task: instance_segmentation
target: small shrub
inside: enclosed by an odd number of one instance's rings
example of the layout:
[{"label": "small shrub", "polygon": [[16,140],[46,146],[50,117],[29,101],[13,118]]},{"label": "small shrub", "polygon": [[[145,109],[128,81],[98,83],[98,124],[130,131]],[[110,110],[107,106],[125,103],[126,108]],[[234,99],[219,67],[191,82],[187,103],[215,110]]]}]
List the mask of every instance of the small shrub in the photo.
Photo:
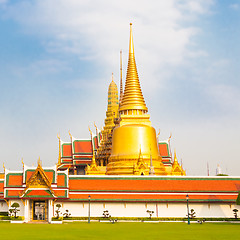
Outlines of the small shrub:
[{"label": "small shrub", "polygon": [[236,219],[238,218],[238,209],[233,209],[233,214]]},{"label": "small shrub", "polygon": [[69,218],[71,216],[71,212],[70,214],[69,210],[68,211],[67,209],[63,215],[64,218]]},{"label": "small shrub", "polygon": [[149,210],[145,211],[149,214],[149,218],[151,219],[154,212],[154,211]]},{"label": "small shrub", "polygon": [[105,210],[104,212],[103,210],[103,217],[106,218],[110,218],[111,216],[108,211],[109,210]]},{"label": "small shrub", "polygon": [[56,213],[56,217],[58,220],[60,216],[60,212],[61,204],[56,204],[57,210],[55,211]]},{"label": "small shrub", "polygon": [[11,209],[9,209],[9,214],[11,217],[13,214],[16,219],[17,217],[17,212],[21,211],[19,209],[17,209],[21,206],[16,202],[11,205]]},{"label": "small shrub", "polygon": [[193,219],[194,218],[196,217],[196,213],[195,213],[194,209],[191,209],[189,215],[189,217]]}]

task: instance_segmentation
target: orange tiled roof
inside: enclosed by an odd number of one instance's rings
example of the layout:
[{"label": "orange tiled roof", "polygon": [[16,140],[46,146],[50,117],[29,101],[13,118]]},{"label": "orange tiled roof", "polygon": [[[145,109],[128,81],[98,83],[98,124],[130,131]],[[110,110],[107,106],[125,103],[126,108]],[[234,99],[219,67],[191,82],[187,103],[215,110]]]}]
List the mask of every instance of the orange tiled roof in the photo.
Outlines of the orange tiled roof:
[{"label": "orange tiled roof", "polygon": [[0,193],[3,193],[4,186],[4,182],[2,180],[0,183]]},{"label": "orange tiled roof", "polygon": [[161,156],[164,157],[170,157],[168,146],[168,144],[166,143],[160,143],[158,144],[159,148],[159,151]]},{"label": "orange tiled roof", "polygon": [[[122,194],[114,193],[107,194],[101,193],[98,194],[93,192],[91,194],[91,201],[102,201],[103,199],[106,201],[160,201],[186,201],[186,194],[172,194],[170,195],[166,193],[164,194],[135,194],[137,193],[128,194],[120,193]],[[192,201],[207,201],[211,202],[222,201],[235,201],[237,197],[237,194],[228,195],[210,194],[205,195],[201,194],[194,195],[194,194],[189,193],[189,200]],[[70,199],[73,200],[88,200],[89,193],[70,193]]]},{"label": "orange tiled roof", "polygon": [[235,192],[240,191],[240,180],[210,179],[205,178],[199,179],[198,178],[194,179],[188,178],[181,179],[161,178],[155,178],[150,179],[144,178],[143,179],[139,178],[138,179],[130,178],[125,179],[125,178],[116,179],[112,178],[105,178],[101,179],[95,178],[71,178],[70,176],[69,183],[70,190],[96,190],[103,191],[101,190],[112,191],[172,191],[176,191],[197,192],[201,191],[205,192],[210,191],[230,191],[228,192],[235,191]]},{"label": "orange tiled roof", "polygon": [[85,153],[92,153],[92,142],[88,140],[84,141],[78,140],[80,141],[76,140],[73,144],[74,144],[74,151],[75,149],[74,153],[84,154]]},{"label": "orange tiled roof", "polygon": [[62,145],[62,157],[72,157],[72,144],[71,143],[65,144],[67,143],[63,144]]},{"label": "orange tiled roof", "polygon": [[23,175],[21,174],[16,174],[18,175],[12,174],[8,174],[7,177],[7,186],[11,187],[16,186],[22,186],[23,180]]},{"label": "orange tiled roof", "polygon": [[181,177],[177,178],[161,177],[92,177],[74,177],[70,176],[69,181],[69,196],[71,201],[80,200],[85,201],[90,194],[93,201],[163,201],[186,201],[186,194],[188,194],[191,200],[197,202],[201,201],[214,202],[235,202],[239,191],[240,191],[240,178],[235,179],[227,178],[193,178]]}]

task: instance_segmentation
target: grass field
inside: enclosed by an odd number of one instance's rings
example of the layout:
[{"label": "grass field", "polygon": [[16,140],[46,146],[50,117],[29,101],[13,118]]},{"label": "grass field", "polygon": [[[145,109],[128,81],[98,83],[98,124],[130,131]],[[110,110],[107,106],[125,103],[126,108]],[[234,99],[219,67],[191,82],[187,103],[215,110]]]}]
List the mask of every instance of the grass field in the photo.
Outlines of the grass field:
[{"label": "grass field", "polygon": [[240,240],[240,224],[228,223],[214,223],[194,224],[188,225],[185,223],[110,223],[99,223],[95,222],[93,223],[68,223],[59,225],[51,224],[20,224],[0,223],[0,233],[1,239],[30,239],[34,240],[41,239],[68,239],[73,240],[78,239],[85,239],[89,240],[93,239],[116,240],[153,239],[151,240],[159,239],[178,240],[176,239],[187,240],[193,240],[197,239],[206,240],[210,239],[213,240],[228,240],[233,239]]}]

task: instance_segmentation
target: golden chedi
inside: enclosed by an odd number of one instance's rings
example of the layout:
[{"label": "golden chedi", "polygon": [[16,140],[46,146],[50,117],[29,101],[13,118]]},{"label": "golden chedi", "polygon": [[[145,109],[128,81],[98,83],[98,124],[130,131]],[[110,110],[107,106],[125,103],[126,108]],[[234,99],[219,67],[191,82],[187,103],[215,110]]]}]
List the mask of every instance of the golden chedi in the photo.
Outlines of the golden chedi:
[{"label": "golden chedi", "polygon": [[119,124],[113,129],[112,144],[112,150],[108,165],[106,174],[111,175],[149,175],[153,172],[157,175],[165,175],[165,169],[159,151],[157,143],[156,133],[155,129],[151,126],[150,118],[141,89],[135,61],[133,40],[132,31],[132,24],[130,24],[130,33],[129,56],[126,81],[125,84],[124,94],[119,109]]},{"label": "golden chedi", "polygon": [[117,86],[113,79],[113,74],[112,76],[112,80],[109,86],[108,91],[108,104],[106,114],[105,125],[102,131],[102,139],[100,143],[100,145],[97,151],[96,161],[99,166],[106,166],[111,153],[112,143],[112,132],[115,125],[114,121],[118,118],[119,103],[118,100],[118,91]]}]

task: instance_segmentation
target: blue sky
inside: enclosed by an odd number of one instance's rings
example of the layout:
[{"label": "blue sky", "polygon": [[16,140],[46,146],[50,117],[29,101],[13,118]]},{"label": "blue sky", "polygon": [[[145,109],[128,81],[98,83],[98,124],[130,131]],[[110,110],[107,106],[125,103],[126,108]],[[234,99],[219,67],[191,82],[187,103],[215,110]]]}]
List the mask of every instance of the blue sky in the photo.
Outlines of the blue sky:
[{"label": "blue sky", "polygon": [[0,105],[0,145],[0,166],[4,162],[6,167],[12,169],[21,169],[21,157],[27,165],[36,164],[39,155],[45,165],[52,166],[57,162],[58,150],[57,132],[65,142],[69,140],[68,131],[76,138],[89,138],[88,125],[93,129],[94,120],[100,129],[103,125],[107,102],[107,91],[113,71],[117,85],[119,81],[119,50],[123,49],[123,59],[124,77],[126,71],[129,34],[129,23],[133,21],[133,31],[137,66],[143,92],[151,117],[152,123],[156,130],[161,129],[160,139],[166,140],[172,131],[172,149],[176,148],[178,158],[182,160],[188,175],[206,175],[208,162],[210,167],[210,172],[213,176],[218,163],[223,172],[233,175],[239,175],[240,159],[239,149],[240,143],[240,83],[239,79],[240,33],[240,0],[223,1],[204,0],[135,1],[110,1],[106,0],[96,1],[56,0],[24,0],[20,1],[0,0],[0,80],[1,84]]}]

